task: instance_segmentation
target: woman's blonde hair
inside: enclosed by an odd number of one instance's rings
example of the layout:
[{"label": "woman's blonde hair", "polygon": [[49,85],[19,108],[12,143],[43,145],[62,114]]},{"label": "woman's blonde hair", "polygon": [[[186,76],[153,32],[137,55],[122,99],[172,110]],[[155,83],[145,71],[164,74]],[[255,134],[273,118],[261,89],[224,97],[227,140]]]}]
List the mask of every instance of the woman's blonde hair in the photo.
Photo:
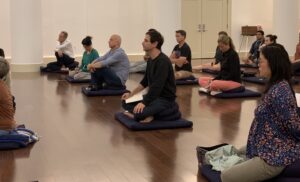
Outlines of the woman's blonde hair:
[{"label": "woman's blonde hair", "polygon": [[231,37],[224,35],[222,37],[221,35],[218,39],[218,43],[222,43],[226,45],[229,45],[231,49],[232,48],[234,51],[235,49],[235,47],[231,38]]},{"label": "woman's blonde hair", "polygon": [[2,78],[6,77],[9,72],[10,68],[9,64],[7,60],[1,57],[0,58],[0,79],[4,79]]}]

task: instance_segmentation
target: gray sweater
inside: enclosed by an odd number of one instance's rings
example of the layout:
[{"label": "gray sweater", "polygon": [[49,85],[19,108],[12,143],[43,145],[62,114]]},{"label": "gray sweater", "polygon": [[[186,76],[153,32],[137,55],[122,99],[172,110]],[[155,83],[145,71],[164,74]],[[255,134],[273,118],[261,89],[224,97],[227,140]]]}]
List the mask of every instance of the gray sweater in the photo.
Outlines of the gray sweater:
[{"label": "gray sweater", "polygon": [[96,61],[96,62],[101,60],[103,67],[108,67],[112,69],[120,79],[123,85],[125,85],[129,75],[129,61],[127,56],[125,52],[122,48],[119,48],[115,50],[111,50],[108,52],[103,56],[99,57]]}]

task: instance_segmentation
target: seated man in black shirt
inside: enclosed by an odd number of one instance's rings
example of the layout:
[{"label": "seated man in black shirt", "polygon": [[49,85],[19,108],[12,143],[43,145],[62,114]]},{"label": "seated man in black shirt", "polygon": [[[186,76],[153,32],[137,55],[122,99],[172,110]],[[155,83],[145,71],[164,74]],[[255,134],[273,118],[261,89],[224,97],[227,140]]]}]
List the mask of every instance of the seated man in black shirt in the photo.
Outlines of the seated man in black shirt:
[{"label": "seated man in black shirt", "polygon": [[[222,54],[223,54],[218,45],[216,48],[214,59],[211,63],[208,63],[197,66],[194,66],[192,69],[195,71],[201,71],[203,69],[208,69],[213,70],[220,71],[220,66],[219,62],[220,63],[222,58]],[[221,31],[218,33],[218,37],[223,36],[228,36],[227,32],[223,31]]]},{"label": "seated man in black shirt", "polygon": [[183,30],[177,30],[176,33],[176,40],[178,43],[174,48],[172,53],[170,57],[171,62],[174,64],[175,64],[175,80],[187,78],[191,76],[192,76],[191,55],[191,50],[189,46],[185,41],[186,37],[186,32]]},{"label": "seated man in black shirt", "polygon": [[[138,86],[130,93],[125,93],[122,97],[123,107],[126,111],[123,113],[131,118],[141,122],[149,122],[153,120],[155,115],[166,109],[170,108],[175,104],[176,92],[176,88],[174,76],[174,72],[171,63],[169,59],[165,54],[161,52],[161,47],[164,40],[161,34],[157,31],[148,31],[145,36],[144,40],[142,44],[144,50],[150,57],[147,63],[146,73],[145,73],[144,77]],[[145,88],[149,88],[147,94],[143,95],[143,100],[127,104],[125,100],[135,95],[145,89]]]}]

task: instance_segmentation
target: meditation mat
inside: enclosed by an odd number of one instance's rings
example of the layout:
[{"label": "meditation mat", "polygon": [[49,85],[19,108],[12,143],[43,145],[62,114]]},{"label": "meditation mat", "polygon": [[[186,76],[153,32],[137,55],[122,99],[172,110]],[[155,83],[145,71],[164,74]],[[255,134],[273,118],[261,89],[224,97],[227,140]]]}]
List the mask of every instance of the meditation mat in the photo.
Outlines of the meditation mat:
[{"label": "meditation mat", "polygon": [[190,77],[182,79],[176,80],[176,85],[191,85],[198,84],[198,79],[193,76],[190,76]]},{"label": "meditation mat", "polygon": [[32,143],[34,143],[40,139],[38,137],[32,130],[26,129],[24,125],[21,125],[11,130],[0,130],[0,150],[6,150],[22,148],[27,146]]},{"label": "meditation mat", "polygon": [[249,71],[241,70],[241,73],[242,77],[255,77],[255,76],[257,73],[257,71]]},{"label": "meditation mat", "polygon": [[[261,84],[262,84],[262,85],[267,83],[267,79],[262,77],[243,77],[242,80],[246,82]],[[298,84],[299,82],[299,80],[293,78],[292,80],[292,84]]]},{"label": "meditation mat", "polygon": [[[213,97],[220,98],[237,98],[254,97],[260,97],[261,95],[261,93],[247,89],[244,88],[244,87],[240,87],[235,89],[227,91],[214,94],[209,93],[202,90],[202,88],[199,89],[199,92],[202,93],[209,95]],[[214,93],[213,91],[212,93]]]},{"label": "meditation mat", "polygon": [[258,68],[258,66],[257,65],[249,64],[240,64],[240,67],[245,68]]},{"label": "meditation mat", "polygon": [[88,83],[92,80],[90,79],[79,79],[77,80],[70,76],[66,76],[66,78],[65,78],[68,82],[73,83]]},{"label": "meditation mat", "polygon": [[[272,179],[265,181],[266,182],[299,182],[300,180],[300,173],[299,175],[300,167],[300,160],[299,160],[294,163],[286,167],[282,173],[278,176]],[[211,165],[204,165],[200,167],[201,174],[210,182],[221,182],[221,176],[220,178],[221,172],[213,170]]]},{"label": "meditation mat", "polygon": [[45,66],[41,66],[40,69],[41,72],[44,73],[56,73],[67,74],[70,72],[67,70],[57,70],[55,71],[46,69],[46,67]]},{"label": "meditation mat", "polygon": [[193,126],[193,123],[190,121],[184,119],[180,119],[172,121],[164,121],[154,120],[148,123],[141,123],[135,120],[130,118],[121,112],[119,112],[115,114],[115,119],[127,127],[128,129],[136,131],[151,130],[166,129],[185,128],[189,128]]},{"label": "meditation mat", "polygon": [[206,69],[202,69],[203,74],[204,73],[207,73],[215,75],[219,74],[220,71],[218,70]]},{"label": "meditation mat", "polygon": [[257,77],[253,76],[254,77],[242,77],[241,79],[246,82],[254,83],[261,84],[266,84],[267,82],[267,80],[266,79],[261,77]]},{"label": "meditation mat", "polygon": [[82,92],[87,96],[113,96],[122,95],[127,92],[129,92],[128,90],[124,89],[102,89],[95,91],[91,91],[86,87],[82,87]]},{"label": "meditation mat", "polygon": [[200,167],[200,169],[202,176],[206,178],[209,182],[222,182],[221,179],[221,172],[213,170],[212,171],[212,166],[210,165],[204,165]]}]

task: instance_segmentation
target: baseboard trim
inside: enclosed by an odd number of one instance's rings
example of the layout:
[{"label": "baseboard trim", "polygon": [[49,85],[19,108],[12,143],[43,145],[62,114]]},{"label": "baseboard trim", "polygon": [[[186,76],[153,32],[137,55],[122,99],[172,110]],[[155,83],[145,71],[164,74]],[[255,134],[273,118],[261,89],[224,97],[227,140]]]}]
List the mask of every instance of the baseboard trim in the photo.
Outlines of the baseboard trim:
[{"label": "baseboard trim", "polygon": [[11,72],[39,72],[40,70],[40,66],[42,66],[42,63],[38,64],[11,64]]},{"label": "baseboard trim", "polygon": [[[11,58],[9,57],[6,58],[11,64],[11,72],[39,72],[40,70],[40,66],[48,64],[50,62],[52,62],[56,60],[55,56],[44,56],[43,59],[42,63],[36,64],[15,64],[11,63],[11,62]],[[144,54],[128,54],[129,61],[131,62],[143,60],[143,58]],[[82,56],[83,55],[76,55],[75,58],[76,61],[81,62]]]}]

